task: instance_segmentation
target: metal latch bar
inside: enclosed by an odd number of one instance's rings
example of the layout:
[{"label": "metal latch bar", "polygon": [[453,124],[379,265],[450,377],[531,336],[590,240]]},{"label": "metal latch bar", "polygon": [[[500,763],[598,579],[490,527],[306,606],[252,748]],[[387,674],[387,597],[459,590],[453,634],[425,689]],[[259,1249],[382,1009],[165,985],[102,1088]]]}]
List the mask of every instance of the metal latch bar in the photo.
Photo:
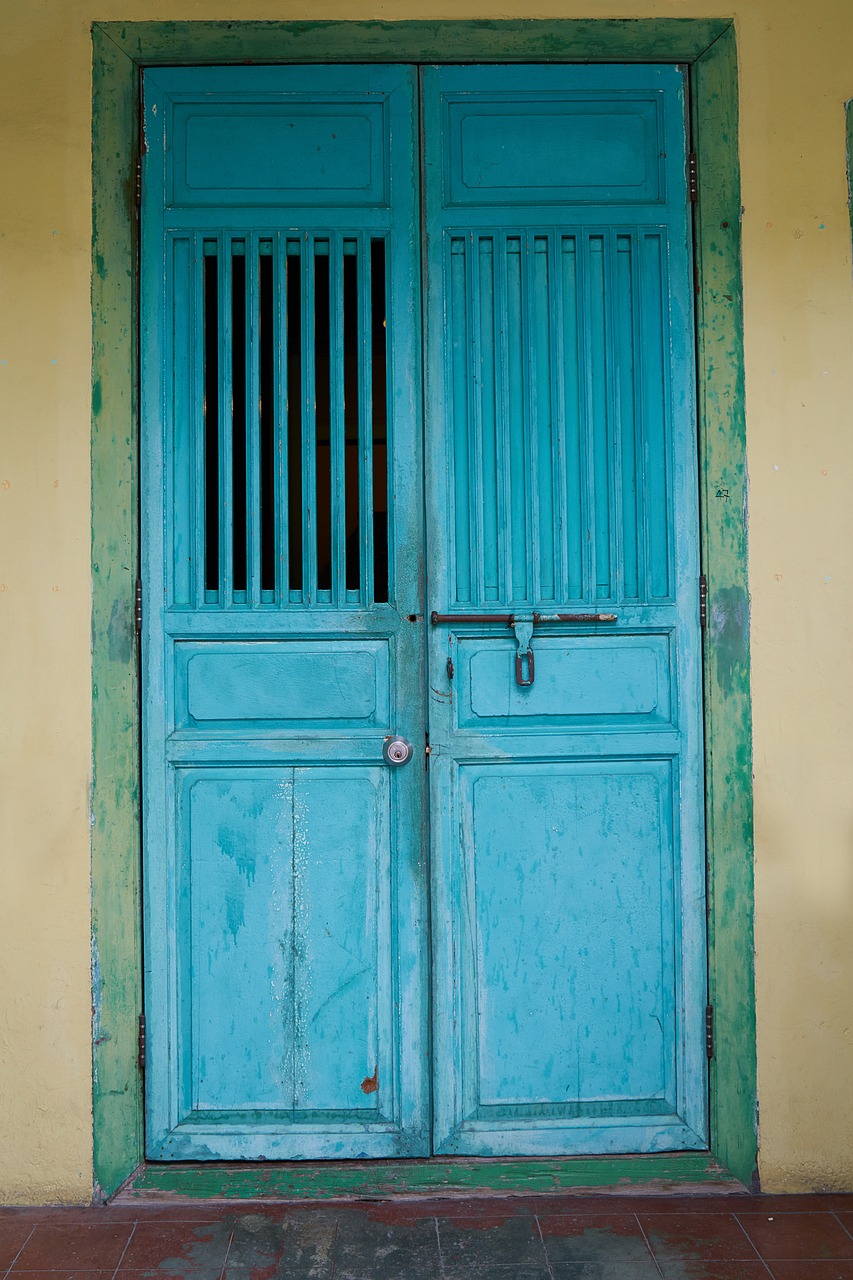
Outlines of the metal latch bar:
[{"label": "metal latch bar", "polygon": [[[490,613],[476,614],[446,614],[433,611],[430,616],[432,626],[444,624],[492,624],[513,627],[519,615]],[[534,626],[546,623],[567,623],[582,624],[611,623],[617,621],[617,615],[612,613],[558,613],[548,614],[535,612],[531,615]]]}]

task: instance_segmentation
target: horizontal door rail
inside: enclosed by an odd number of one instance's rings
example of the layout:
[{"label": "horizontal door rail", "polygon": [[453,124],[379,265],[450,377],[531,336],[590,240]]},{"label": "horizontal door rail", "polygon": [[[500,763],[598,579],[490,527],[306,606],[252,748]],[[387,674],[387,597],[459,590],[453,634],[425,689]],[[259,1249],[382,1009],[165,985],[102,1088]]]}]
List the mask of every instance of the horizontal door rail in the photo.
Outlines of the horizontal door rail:
[{"label": "horizontal door rail", "polygon": [[531,620],[535,626],[545,623],[575,623],[580,624],[603,623],[612,623],[617,621],[617,615],[612,613],[560,613],[548,614],[535,612],[531,615],[486,613],[476,614],[444,614],[433,611],[430,616],[432,626],[450,623],[463,624],[496,624],[512,628],[517,621]]}]

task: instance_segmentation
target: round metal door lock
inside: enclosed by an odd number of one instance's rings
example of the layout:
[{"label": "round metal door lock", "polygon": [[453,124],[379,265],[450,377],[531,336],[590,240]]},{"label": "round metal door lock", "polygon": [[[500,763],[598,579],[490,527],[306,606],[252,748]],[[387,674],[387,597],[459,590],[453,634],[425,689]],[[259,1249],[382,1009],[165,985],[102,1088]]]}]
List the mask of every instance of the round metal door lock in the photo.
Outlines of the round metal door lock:
[{"label": "round metal door lock", "polygon": [[400,766],[405,764],[412,758],[413,752],[412,744],[406,739],[400,736],[392,736],[385,739],[383,746],[383,756],[387,764],[394,766]]}]

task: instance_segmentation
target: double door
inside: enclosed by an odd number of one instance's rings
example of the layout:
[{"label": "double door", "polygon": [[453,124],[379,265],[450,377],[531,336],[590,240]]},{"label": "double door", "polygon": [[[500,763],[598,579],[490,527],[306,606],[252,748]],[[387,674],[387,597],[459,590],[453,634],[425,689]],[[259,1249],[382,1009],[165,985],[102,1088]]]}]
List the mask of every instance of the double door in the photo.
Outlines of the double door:
[{"label": "double door", "polygon": [[494,1156],[657,1151],[707,1147],[704,883],[697,489],[683,71],[674,66],[311,67],[165,69],[145,72],[142,252],[143,781],[147,1151],[150,1159],[372,1158],[436,1153]]}]

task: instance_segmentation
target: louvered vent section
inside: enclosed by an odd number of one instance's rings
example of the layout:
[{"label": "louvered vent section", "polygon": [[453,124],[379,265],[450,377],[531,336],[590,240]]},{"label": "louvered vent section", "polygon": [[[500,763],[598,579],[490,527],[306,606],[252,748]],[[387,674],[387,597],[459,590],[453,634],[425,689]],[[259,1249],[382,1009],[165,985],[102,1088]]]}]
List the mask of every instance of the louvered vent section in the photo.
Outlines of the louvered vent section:
[{"label": "louvered vent section", "polygon": [[451,399],[455,456],[454,536],[457,603],[543,605],[664,600],[671,596],[671,535],[667,520],[670,459],[668,455],[669,424],[665,420],[668,344],[661,322],[666,249],[663,231],[549,231],[451,234],[447,242]]},{"label": "louvered vent section", "polygon": [[186,306],[195,343],[183,363],[176,352],[174,390],[196,406],[193,413],[173,417],[196,423],[187,441],[175,440],[176,494],[191,493],[187,513],[176,512],[175,601],[217,607],[362,607],[389,600],[386,303],[385,241],[365,234],[197,235],[174,241],[175,307]]}]

